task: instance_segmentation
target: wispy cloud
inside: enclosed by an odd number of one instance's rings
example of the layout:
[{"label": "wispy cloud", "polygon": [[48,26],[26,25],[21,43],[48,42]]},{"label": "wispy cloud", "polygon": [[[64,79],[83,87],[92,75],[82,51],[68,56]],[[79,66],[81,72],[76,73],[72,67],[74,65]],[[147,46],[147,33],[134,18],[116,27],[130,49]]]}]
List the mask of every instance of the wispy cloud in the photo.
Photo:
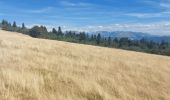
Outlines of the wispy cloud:
[{"label": "wispy cloud", "polygon": [[92,30],[92,32],[97,31],[123,31],[121,30],[125,31],[129,31],[142,32],[149,33],[157,35],[170,35],[170,22],[156,22],[158,23],[146,24],[137,23],[133,24],[134,23],[128,24],[118,24],[104,25],[88,26],[77,28],[73,28],[73,29],[81,31],[91,32]]},{"label": "wispy cloud", "polygon": [[168,3],[160,3],[160,6],[165,8],[170,9],[170,2]]},{"label": "wispy cloud", "polygon": [[170,16],[170,12],[166,11],[168,12],[166,12],[152,13],[129,13],[124,15],[126,15],[140,18],[148,18],[161,17],[166,17]]},{"label": "wispy cloud", "polygon": [[76,3],[74,3],[66,1],[61,1],[60,4],[64,6],[76,6]]},{"label": "wispy cloud", "polygon": [[152,6],[152,8],[156,8],[157,10],[158,11],[149,12],[145,13],[145,12],[140,13],[142,12],[138,12],[132,13],[134,12],[130,13],[127,13],[126,15],[134,17],[143,18],[154,18],[165,17],[169,17],[170,15],[170,0],[159,0],[161,1],[153,0],[143,0],[142,2],[148,5]]},{"label": "wispy cloud", "polygon": [[94,9],[96,9],[94,8],[98,6],[96,5],[91,3],[81,2],[77,2],[65,1],[61,1],[60,4],[62,6],[66,9],[69,10],[83,10],[92,9],[90,10]]},{"label": "wispy cloud", "polygon": [[89,7],[94,6],[94,4],[82,2],[74,2],[66,1],[62,1],[59,3],[63,6],[68,7]]},{"label": "wispy cloud", "polygon": [[33,13],[48,13],[54,9],[54,7],[44,7],[46,8],[36,9],[28,10],[24,10],[24,12]]},{"label": "wispy cloud", "polygon": [[129,13],[125,15],[141,18],[147,18],[156,17],[160,17],[162,15],[159,13]]},{"label": "wispy cloud", "polygon": [[152,6],[160,9],[160,11],[159,12],[145,13],[129,13],[126,15],[140,18],[153,18],[158,17],[156,18],[161,17],[169,17],[170,15],[170,0],[168,1],[169,0],[163,1],[163,0],[159,2],[158,1],[150,0],[144,0],[143,2],[147,4],[152,5]]}]

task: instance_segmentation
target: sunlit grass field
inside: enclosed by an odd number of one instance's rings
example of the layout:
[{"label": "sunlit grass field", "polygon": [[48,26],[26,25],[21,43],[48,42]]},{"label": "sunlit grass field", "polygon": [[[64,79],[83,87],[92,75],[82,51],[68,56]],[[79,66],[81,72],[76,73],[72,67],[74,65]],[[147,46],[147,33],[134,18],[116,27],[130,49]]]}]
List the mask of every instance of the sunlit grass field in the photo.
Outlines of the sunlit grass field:
[{"label": "sunlit grass field", "polygon": [[170,57],[154,55],[142,53],[99,47],[84,45],[69,43],[65,42],[48,40],[31,38],[31,37],[23,35],[19,33],[15,33],[3,31],[0,31],[0,100],[170,100]]}]

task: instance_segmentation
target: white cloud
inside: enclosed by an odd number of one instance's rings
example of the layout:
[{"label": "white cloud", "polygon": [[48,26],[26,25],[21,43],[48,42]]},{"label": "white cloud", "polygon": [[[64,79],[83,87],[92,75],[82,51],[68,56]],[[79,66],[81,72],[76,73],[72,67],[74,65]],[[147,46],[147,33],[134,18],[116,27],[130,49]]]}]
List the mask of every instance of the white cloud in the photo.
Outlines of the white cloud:
[{"label": "white cloud", "polygon": [[65,1],[61,1],[60,4],[64,6],[76,6],[76,4],[71,2]]},{"label": "white cloud", "polygon": [[126,15],[140,18],[148,18],[155,17],[159,17],[163,14],[159,13],[128,13],[130,14],[126,14]]},{"label": "white cloud", "polygon": [[156,35],[170,35],[170,22],[156,22],[158,23],[146,24],[142,24],[138,23],[134,24],[120,24],[104,25],[92,26],[88,26],[76,28],[72,28],[72,29],[80,31],[92,32],[95,31],[128,31],[141,32],[148,33]]},{"label": "white cloud", "polygon": [[[47,7],[46,8],[38,9],[28,10],[25,12],[34,13],[48,13],[55,7]],[[24,9],[24,11],[25,11],[25,10]]]},{"label": "white cloud", "polygon": [[134,12],[130,13],[126,14],[126,15],[140,18],[148,18],[163,17],[170,17],[170,0],[162,0],[158,1],[150,0],[143,0],[142,2],[146,3],[147,4],[156,8],[159,8],[160,10],[156,12],[148,13],[143,13],[137,12],[139,13],[132,13]]},{"label": "white cloud", "polygon": [[90,7],[94,5],[90,3],[80,2],[72,2],[66,1],[62,1],[59,3],[63,6],[70,7]]},{"label": "white cloud", "polygon": [[160,6],[165,8],[170,9],[170,3],[160,3]]},{"label": "white cloud", "polygon": [[126,15],[140,18],[148,18],[161,17],[166,17],[170,16],[170,11],[164,11],[166,12],[153,13],[129,13],[124,15]]}]

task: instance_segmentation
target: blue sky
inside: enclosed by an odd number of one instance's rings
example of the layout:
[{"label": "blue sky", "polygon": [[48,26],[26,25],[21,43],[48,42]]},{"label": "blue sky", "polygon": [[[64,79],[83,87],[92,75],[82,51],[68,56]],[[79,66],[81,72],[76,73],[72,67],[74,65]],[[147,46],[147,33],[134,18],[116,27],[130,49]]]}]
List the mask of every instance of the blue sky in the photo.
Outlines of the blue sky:
[{"label": "blue sky", "polygon": [[145,32],[153,34],[164,35],[170,35],[170,0],[0,0],[0,19],[6,19],[12,22],[15,20],[19,25],[23,22],[29,27],[40,24],[45,25],[50,29],[54,27],[62,26],[64,30],[70,30],[70,29],[74,30],[85,31],[136,31]]}]

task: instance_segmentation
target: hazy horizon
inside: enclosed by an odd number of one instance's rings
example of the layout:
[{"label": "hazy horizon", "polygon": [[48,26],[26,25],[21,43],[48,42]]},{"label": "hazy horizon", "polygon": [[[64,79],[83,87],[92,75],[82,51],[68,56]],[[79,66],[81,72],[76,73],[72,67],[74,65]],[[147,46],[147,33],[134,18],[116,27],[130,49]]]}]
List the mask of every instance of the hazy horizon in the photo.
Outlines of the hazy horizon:
[{"label": "hazy horizon", "polygon": [[49,29],[60,26],[65,30],[88,31],[134,31],[147,33],[159,35],[170,35],[170,0],[141,0],[143,1],[135,0],[92,0],[94,1],[88,0],[52,0],[48,1],[44,0],[24,0],[24,2],[20,0],[0,0],[0,19],[5,19],[11,22],[15,20],[19,25],[23,22],[29,27],[36,25],[45,25]]}]

